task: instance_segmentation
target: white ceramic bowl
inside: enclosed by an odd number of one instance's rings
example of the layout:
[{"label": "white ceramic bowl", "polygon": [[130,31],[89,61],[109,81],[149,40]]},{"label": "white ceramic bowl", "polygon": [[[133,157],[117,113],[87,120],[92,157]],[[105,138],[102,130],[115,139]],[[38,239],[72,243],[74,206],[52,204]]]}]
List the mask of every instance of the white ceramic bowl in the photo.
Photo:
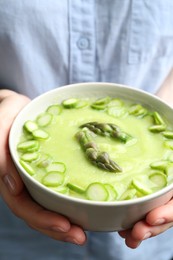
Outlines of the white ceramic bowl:
[{"label": "white ceramic bowl", "polygon": [[18,154],[16,150],[16,146],[19,140],[24,122],[28,119],[35,119],[35,117],[46,109],[50,104],[59,102],[70,97],[95,97],[97,98],[106,96],[117,97],[127,99],[133,102],[139,102],[152,110],[156,110],[165,116],[169,122],[173,123],[173,109],[156,97],[143,91],[137,90],[127,86],[109,83],[80,83],[66,86],[52,90],[36,98],[23,109],[16,118],[12,126],[9,139],[9,145],[12,158],[27,188],[33,199],[43,206],[48,209],[62,214],[68,217],[72,222],[81,226],[86,230],[97,231],[116,231],[129,228],[137,221],[145,217],[146,214],[153,209],[162,205],[169,201],[173,195],[173,183],[159,191],[141,198],[124,201],[106,202],[96,202],[69,197],[69,196],[56,193],[33,179],[21,166],[18,159]]}]

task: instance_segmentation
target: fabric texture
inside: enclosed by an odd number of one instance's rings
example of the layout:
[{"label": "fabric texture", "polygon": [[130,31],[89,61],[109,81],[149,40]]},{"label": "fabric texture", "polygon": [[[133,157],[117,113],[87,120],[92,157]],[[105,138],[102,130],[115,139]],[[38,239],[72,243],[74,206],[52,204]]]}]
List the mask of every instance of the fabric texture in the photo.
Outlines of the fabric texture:
[{"label": "fabric texture", "polygon": [[[8,88],[27,95],[33,98],[53,88],[62,86],[70,83],[85,82],[114,82],[122,84],[126,84],[154,93],[158,90],[173,66],[173,0],[159,0],[155,1],[147,0],[67,0],[60,1],[50,0],[16,0],[0,0],[0,88]],[[76,246],[71,244],[55,241],[27,227],[25,223],[13,215],[4,203],[0,199],[0,260],[28,260],[32,259],[43,260],[74,260],[78,259],[85,260],[146,260],[150,259],[169,260],[173,255],[173,229],[168,231],[161,235],[143,242],[138,249],[133,250],[126,247],[122,238],[116,233],[102,233],[88,232],[88,239],[85,246]]]}]

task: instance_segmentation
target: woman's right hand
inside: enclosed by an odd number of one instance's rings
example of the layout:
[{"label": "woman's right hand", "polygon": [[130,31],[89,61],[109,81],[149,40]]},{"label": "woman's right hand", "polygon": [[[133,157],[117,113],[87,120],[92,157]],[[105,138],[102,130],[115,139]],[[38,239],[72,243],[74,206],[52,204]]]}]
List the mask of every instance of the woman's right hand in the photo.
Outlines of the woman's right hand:
[{"label": "woman's right hand", "polygon": [[0,192],[2,197],[8,206],[14,214],[18,217],[22,219],[32,228],[56,240],[64,241],[74,243],[80,245],[85,244],[86,237],[84,231],[79,227],[70,223],[68,219],[63,216],[45,209],[32,200],[23,183],[13,163],[9,152],[8,143],[8,138],[10,129],[13,122],[16,116],[20,111],[30,100],[25,96],[21,95],[9,90],[0,90],[0,130],[1,128],[0,141],[1,152],[0,161]]}]

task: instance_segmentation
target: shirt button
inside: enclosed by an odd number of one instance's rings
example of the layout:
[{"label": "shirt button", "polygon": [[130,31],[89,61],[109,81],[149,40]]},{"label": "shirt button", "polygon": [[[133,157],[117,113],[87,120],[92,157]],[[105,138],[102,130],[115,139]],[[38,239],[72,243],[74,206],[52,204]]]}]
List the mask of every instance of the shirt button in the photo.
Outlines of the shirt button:
[{"label": "shirt button", "polygon": [[77,44],[78,48],[82,50],[84,50],[88,48],[89,46],[89,40],[87,38],[83,37],[82,37],[78,40]]}]

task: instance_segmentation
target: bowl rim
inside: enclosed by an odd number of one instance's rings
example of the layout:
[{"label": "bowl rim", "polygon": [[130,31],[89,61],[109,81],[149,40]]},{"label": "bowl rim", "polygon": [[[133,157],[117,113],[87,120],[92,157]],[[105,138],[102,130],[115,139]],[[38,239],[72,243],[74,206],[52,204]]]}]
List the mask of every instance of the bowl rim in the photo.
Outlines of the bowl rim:
[{"label": "bowl rim", "polygon": [[145,196],[128,200],[114,201],[93,201],[75,197],[70,196],[65,194],[59,193],[47,187],[36,180],[30,175],[26,171],[21,165],[15,155],[15,147],[13,147],[13,143],[14,131],[15,125],[17,125],[18,120],[32,104],[37,102],[39,100],[50,94],[62,91],[69,88],[75,87],[86,86],[91,87],[96,85],[101,86],[106,86],[122,88],[129,89],[137,93],[140,93],[145,96],[150,96],[152,99],[162,103],[173,112],[173,108],[164,101],[159,97],[155,95],[144,90],[135,88],[132,86],[122,84],[107,82],[86,82],[82,83],[77,83],[66,85],[49,90],[31,100],[17,115],[12,124],[9,134],[9,148],[10,154],[15,165],[19,168],[22,173],[29,181],[33,183],[45,192],[49,193],[53,195],[62,199],[68,200],[70,202],[86,205],[97,206],[104,206],[108,207],[113,206],[125,206],[144,203],[160,197],[165,194],[171,191],[173,196],[173,183],[170,184],[162,189]]}]

